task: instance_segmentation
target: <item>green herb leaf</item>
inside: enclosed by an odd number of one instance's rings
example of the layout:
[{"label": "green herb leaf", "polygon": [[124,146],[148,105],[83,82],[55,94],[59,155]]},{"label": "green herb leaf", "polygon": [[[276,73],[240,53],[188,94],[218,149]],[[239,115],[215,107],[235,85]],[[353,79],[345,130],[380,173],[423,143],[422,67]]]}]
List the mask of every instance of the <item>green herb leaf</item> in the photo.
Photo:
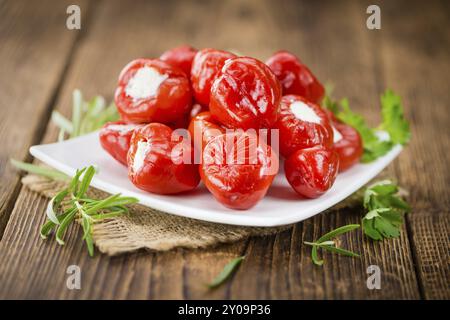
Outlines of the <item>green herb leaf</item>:
[{"label": "green herb leaf", "polygon": [[72,122],[65,117],[59,112],[55,110],[53,111],[52,112],[51,119],[55,125],[56,125],[61,129],[66,132],[70,134],[72,134],[73,130],[73,126]]},{"label": "green herb leaf", "polygon": [[320,248],[328,251],[346,256],[355,257],[359,257],[359,254],[340,248],[335,247],[335,241],[330,240],[347,232],[357,229],[361,226],[358,224],[351,224],[349,225],[343,226],[329,232],[322,236],[316,241],[312,242],[304,241],[304,244],[312,246],[311,258],[314,264],[321,266],[323,265],[324,261],[318,257],[318,249]]},{"label": "green herb leaf", "polygon": [[85,172],[84,173],[83,178],[81,182],[81,184],[77,193],[77,198],[80,198],[84,196],[87,191],[90,184],[94,175],[95,175],[96,171],[94,167],[95,166],[89,166]]},{"label": "green herb leaf", "polygon": [[317,242],[320,243],[327,241],[336,237],[343,234],[348,232],[359,228],[361,226],[358,224],[350,224],[335,229],[327,233],[319,238]]},{"label": "green herb leaf", "polygon": [[333,241],[329,241],[319,242],[321,243],[317,242],[310,242],[304,241],[304,244],[312,246],[324,247],[325,246],[331,246],[329,245],[334,246],[335,244],[335,242]]},{"label": "green herb leaf", "polygon": [[241,257],[236,258],[231,261],[227,264],[216,278],[209,284],[208,285],[209,288],[215,288],[219,286],[225,282],[233,273],[245,258],[245,256],[241,256]]},{"label": "green herb leaf", "polygon": [[68,195],[69,191],[65,189],[61,191],[50,200],[47,206],[46,212],[47,218],[55,224],[60,224],[60,221],[55,211],[55,207],[59,207],[63,199]]},{"label": "green herb leaf", "polygon": [[82,224],[84,235],[83,234],[83,239],[85,240],[89,255],[92,257],[94,254],[94,247],[92,235],[92,227],[90,219],[88,216],[83,216],[82,219]]},{"label": "green herb leaf", "polygon": [[73,129],[71,133],[71,138],[76,137],[80,135],[80,128],[83,109],[83,100],[81,92],[78,90],[74,90],[73,94],[73,98],[72,119],[72,123]]},{"label": "green herb leaf", "polygon": [[128,210],[117,210],[107,213],[99,214],[95,215],[91,215],[91,218],[94,220],[102,220],[114,218],[128,212]]},{"label": "green herb leaf", "polygon": [[383,180],[372,185],[367,188],[364,195],[364,206],[369,212],[363,217],[362,221],[364,233],[371,238],[375,240],[381,240],[385,238],[395,238],[399,236],[401,227],[404,222],[404,215],[410,211],[410,207],[398,194],[399,187],[391,181],[387,180]]},{"label": "green herb leaf", "polygon": [[64,245],[65,243],[63,240],[63,236],[66,230],[70,224],[74,221],[77,211],[76,210],[73,210],[69,211],[60,224],[57,230],[56,235],[56,240],[60,245]]},{"label": "green herb leaf", "polygon": [[120,194],[116,194],[104,199],[97,202],[90,207],[86,210],[86,213],[90,215],[99,210],[101,210],[105,208],[127,205],[135,203],[138,201],[136,198],[130,197],[121,197]]},{"label": "green herb leaf", "polygon": [[84,168],[80,170],[76,170],[76,172],[69,185],[69,189],[75,196],[77,193],[81,175],[86,171],[86,168]]},{"label": "green herb leaf", "polygon": [[19,161],[18,161],[14,159],[10,159],[11,163],[17,168],[26,172],[42,176],[49,178],[53,180],[58,180],[65,181],[70,179],[70,177],[54,169],[49,168],[32,164]]},{"label": "green herb leaf", "polygon": [[331,246],[327,245],[329,246],[324,246],[320,247],[328,251],[342,255],[352,257],[358,257],[359,259],[360,255],[358,254],[344,249]]},{"label": "green herb leaf", "polygon": [[363,142],[364,153],[361,159],[362,162],[369,162],[373,161],[389,152],[396,144],[406,144],[410,138],[409,124],[405,119],[400,97],[391,90],[387,90],[381,97],[381,109],[383,121],[379,128],[387,133],[387,138],[382,137],[379,130],[369,127],[363,117],[351,110],[347,99],[342,99],[339,104],[333,100],[327,95],[322,102],[322,106],[330,111],[341,121],[355,128],[359,133]]},{"label": "green herb leaf", "polygon": [[116,106],[112,102],[107,108],[105,100],[102,96],[96,96],[89,101],[84,101],[83,96],[80,90],[74,90],[73,93],[72,118],[69,120],[57,111],[53,111],[51,119],[54,124],[60,128],[60,131],[58,137],[58,141],[63,141],[65,137],[65,133],[68,133],[71,138],[86,134],[101,128],[106,122],[117,121],[119,117]]},{"label": "green herb leaf", "polygon": [[356,129],[359,133],[363,142],[364,153],[362,159],[363,162],[369,162],[374,160],[379,157],[384,155],[392,149],[393,145],[391,141],[386,140],[382,140],[377,133],[377,131],[369,127],[362,116],[355,113],[350,109],[349,104],[347,99],[342,99],[341,104],[342,110],[338,112],[337,117],[342,121],[346,123]]},{"label": "green herb leaf", "polygon": [[82,119],[80,129],[80,135],[82,135],[93,131],[97,129],[95,123],[97,119],[105,107],[105,99],[100,96],[95,96],[87,105],[87,109]]},{"label": "green herb leaf", "polygon": [[65,130],[61,128],[58,134],[58,136],[57,141],[59,142],[63,142],[65,139]]},{"label": "green herb leaf", "polygon": [[322,106],[326,109],[330,111],[336,116],[339,111],[338,103],[334,101],[327,95],[326,95],[323,100],[322,102]]},{"label": "green herb leaf", "polygon": [[324,262],[323,259],[319,259],[318,256],[318,246],[313,246],[311,254],[311,256],[313,263],[319,266],[322,266]]}]

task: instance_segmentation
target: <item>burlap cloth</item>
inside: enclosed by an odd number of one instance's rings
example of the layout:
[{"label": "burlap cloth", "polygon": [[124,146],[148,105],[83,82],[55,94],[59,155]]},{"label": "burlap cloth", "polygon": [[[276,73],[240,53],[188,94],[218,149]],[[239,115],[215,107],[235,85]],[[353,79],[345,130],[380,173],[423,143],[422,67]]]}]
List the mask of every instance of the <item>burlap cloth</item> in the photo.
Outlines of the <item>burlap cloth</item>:
[{"label": "burlap cloth", "polygon": [[[111,256],[140,249],[149,249],[159,251],[164,251],[179,247],[190,248],[202,248],[222,243],[230,243],[253,236],[260,236],[273,234],[290,228],[292,225],[268,228],[234,226],[207,222],[173,215],[139,205],[131,205],[129,214],[115,218],[98,222],[93,226],[93,235],[94,243],[101,252]],[[23,184],[29,189],[49,198],[65,186],[65,182],[51,180],[37,175],[29,174],[22,179]],[[361,205],[361,190],[327,211],[331,211],[341,208]],[[92,198],[103,198],[108,195],[104,192],[90,187],[89,193]]]}]

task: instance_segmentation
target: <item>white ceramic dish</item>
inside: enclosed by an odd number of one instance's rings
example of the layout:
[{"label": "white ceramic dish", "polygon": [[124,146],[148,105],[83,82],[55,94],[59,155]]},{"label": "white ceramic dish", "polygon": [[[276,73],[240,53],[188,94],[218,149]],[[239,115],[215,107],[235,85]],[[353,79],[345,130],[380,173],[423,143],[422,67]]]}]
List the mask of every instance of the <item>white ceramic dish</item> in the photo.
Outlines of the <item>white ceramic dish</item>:
[{"label": "white ceramic dish", "polygon": [[388,165],[402,150],[401,146],[396,146],[386,155],[369,164],[359,164],[339,175],[334,185],[328,192],[318,199],[308,200],[299,199],[286,180],[283,171],[279,173],[264,199],[251,209],[244,211],[237,211],[226,208],[216,201],[204,186],[200,185],[196,190],[185,194],[168,196],[158,195],[147,193],[138,189],[128,180],[126,168],[118,163],[101,148],[98,137],[98,131],[84,136],[58,143],[34,146],[30,148],[30,152],[33,156],[47,164],[69,175],[73,175],[77,169],[90,165],[96,165],[99,170],[91,183],[95,187],[110,193],[120,193],[138,198],[141,204],[156,209],[172,214],[197,219],[219,223],[248,226],[257,226],[266,227],[282,225],[298,222],[317,214],[343,200],[372,179]]}]

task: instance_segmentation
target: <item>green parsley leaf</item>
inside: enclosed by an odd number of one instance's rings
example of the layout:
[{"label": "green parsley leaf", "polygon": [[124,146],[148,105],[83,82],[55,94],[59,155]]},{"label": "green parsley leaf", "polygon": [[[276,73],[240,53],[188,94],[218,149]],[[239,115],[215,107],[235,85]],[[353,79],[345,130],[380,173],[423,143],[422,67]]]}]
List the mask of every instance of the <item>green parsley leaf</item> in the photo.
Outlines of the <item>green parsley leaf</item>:
[{"label": "green parsley leaf", "polygon": [[357,130],[362,138],[364,151],[361,161],[366,163],[373,161],[386,154],[397,144],[405,144],[409,141],[410,137],[409,123],[405,119],[400,97],[388,89],[381,97],[382,124],[378,128],[388,133],[388,138],[382,137],[381,132],[377,129],[372,128],[368,126],[364,118],[350,109],[348,99],[343,99],[338,103],[334,101],[327,94],[322,102],[322,106],[330,111],[341,121],[351,126]]},{"label": "green parsley leaf", "polygon": [[364,195],[364,206],[369,212],[363,217],[362,222],[364,233],[371,238],[375,240],[381,240],[385,238],[394,238],[399,237],[401,227],[404,222],[404,214],[410,212],[410,206],[398,195],[399,187],[392,182],[393,181],[386,180],[375,183],[367,188]]},{"label": "green parsley leaf", "polygon": [[28,163],[15,160],[16,159],[10,159],[12,165],[18,169],[21,170],[26,171],[26,172],[38,175],[54,180],[62,181],[66,181],[70,179],[70,177],[54,169],[41,166]]},{"label": "green parsley leaf", "polygon": [[327,94],[323,99],[322,104],[322,106],[326,109],[330,111],[335,115],[338,113],[339,109],[338,104],[337,102],[332,100]]},{"label": "green parsley leaf", "polygon": [[330,252],[352,257],[359,257],[359,254],[340,248],[336,247],[335,241],[331,241],[331,239],[348,232],[359,228],[361,226],[358,224],[350,224],[338,228],[327,233],[319,238],[317,241],[313,242],[304,241],[304,244],[312,246],[311,256],[313,263],[319,266],[323,265],[324,261],[318,258],[318,248],[326,250]]},{"label": "green parsley leaf", "polygon": [[381,97],[381,109],[383,121],[382,120],[381,128],[389,133],[391,142],[395,144],[400,144],[404,145],[409,141],[410,137],[410,131],[409,124],[404,117],[404,113],[400,96],[396,95],[392,90],[386,90],[384,94]]}]

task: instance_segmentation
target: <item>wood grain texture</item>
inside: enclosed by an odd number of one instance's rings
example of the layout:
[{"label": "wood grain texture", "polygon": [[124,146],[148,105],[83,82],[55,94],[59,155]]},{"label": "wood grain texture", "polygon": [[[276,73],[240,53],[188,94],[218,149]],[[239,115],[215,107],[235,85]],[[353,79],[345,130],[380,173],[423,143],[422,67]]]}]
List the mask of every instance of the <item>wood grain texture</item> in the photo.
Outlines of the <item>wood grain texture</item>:
[{"label": "wood grain texture", "polygon": [[[450,194],[448,190],[450,179],[450,171],[447,167],[450,162],[450,156],[448,152],[450,141],[450,116],[447,110],[450,99],[448,87],[450,80],[450,38],[449,11],[442,7],[443,2],[432,2],[425,7],[417,5],[410,6],[408,1],[394,3],[390,2],[384,8],[385,23],[383,27],[383,36],[380,42],[380,54],[384,62],[382,72],[386,80],[387,85],[397,91],[403,98],[406,109],[406,115],[411,121],[412,141],[395,164],[396,177],[401,185],[408,186],[412,211],[407,217],[408,236],[410,240],[422,297],[429,299],[448,299],[450,295],[449,253],[450,221],[449,211],[450,203]],[[407,5],[409,9],[400,15],[398,9]],[[404,27],[409,24],[415,24],[415,29]]]},{"label": "wood grain texture", "polygon": [[57,92],[74,44],[79,35],[80,31],[68,31],[65,25],[66,11],[69,1],[60,1],[56,3],[49,1],[34,2],[24,1],[3,1],[1,5],[0,34],[1,43],[0,56],[1,65],[0,80],[0,143],[2,147],[0,151],[0,219],[0,239],[7,222],[20,187],[18,175],[10,164],[8,159],[29,160],[28,151],[29,146],[41,140],[51,109],[56,92]]},{"label": "wood grain texture", "polygon": [[[388,299],[449,298],[448,244],[449,227],[448,218],[448,154],[438,153],[448,147],[448,114],[443,111],[450,100],[445,85],[448,81],[448,33],[436,26],[449,26],[448,13],[442,11],[443,3],[435,1],[428,5],[424,17],[418,17],[423,6],[418,2],[382,3],[383,22],[381,31],[369,31],[365,26],[367,3],[350,1],[245,1],[184,1],[152,2],[136,1],[124,11],[125,1],[100,2],[94,9],[92,20],[70,63],[55,104],[62,113],[69,115],[71,91],[79,87],[88,97],[99,93],[111,99],[119,70],[132,58],[156,56],[168,48],[185,42],[198,47],[234,48],[243,53],[265,59],[275,50],[284,48],[298,54],[324,82],[329,81],[335,85],[335,98],[348,97],[352,106],[376,124],[378,120],[378,96],[387,87],[391,87],[404,97],[408,116],[412,123],[413,141],[396,162],[387,169],[387,175],[396,178],[406,188],[410,190],[414,211],[410,216],[400,238],[379,243],[367,240],[359,229],[339,238],[339,245],[362,254],[359,260],[325,253],[323,268],[312,265],[309,248],[303,245],[303,241],[311,241],[330,230],[349,223],[359,223],[363,213],[361,209],[341,210],[309,219],[279,234],[201,250],[177,250],[161,253],[143,251],[111,258],[98,254],[90,259],[82,242],[78,226],[73,226],[66,235],[66,245],[62,248],[53,241],[41,241],[37,233],[44,219],[45,199],[25,189],[21,190],[0,246],[0,298],[83,299],[345,299]],[[230,259],[242,255],[247,256],[239,270],[225,285],[215,290],[208,290],[206,286]],[[80,266],[82,273],[82,290],[68,290],[66,286],[66,267],[72,264]],[[382,272],[382,290],[368,290],[366,284],[368,265],[378,265]],[[57,130],[50,124],[42,141],[55,141]],[[429,39],[431,30],[435,38]],[[435,60],[439,62],[429,70]],[[405,5],[410,10],[400,10]]]},{"label": "wood grain texture", "polygon": [[410,215],[409,220],[410,232],[417,263],[418,272],[425,299],[450,299],[450,292],[449,288],[450,280],[450,238],[449,231],[450,229],[449,212],[434,212],[426,211]]}]

